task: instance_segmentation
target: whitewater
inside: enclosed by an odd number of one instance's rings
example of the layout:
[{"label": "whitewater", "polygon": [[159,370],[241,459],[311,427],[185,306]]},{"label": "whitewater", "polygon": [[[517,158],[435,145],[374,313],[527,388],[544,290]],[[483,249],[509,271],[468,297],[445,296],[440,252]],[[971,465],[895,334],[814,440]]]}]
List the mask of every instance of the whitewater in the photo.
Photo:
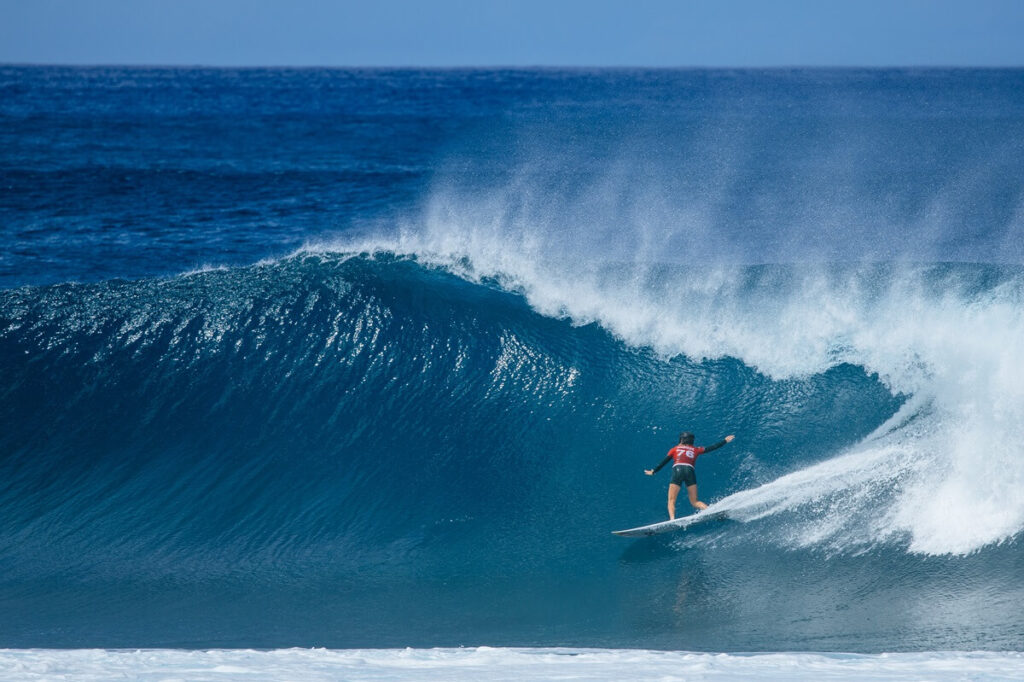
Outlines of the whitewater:
[{"label": "whitewater", "polygon": [[[1024,368],[1024,76],[1020,71],[244,70],[3,67],[0,317],[0,648],[0,678],[254,679],[514,679],[738,679],[1019,679],[1024,638]],[[663,519],[667,477],[644,477],[684,429],[707,445],[732,432],[737,440],[699,461],[700,496],[730,519],[635,542],[608,532]]]},{"label": "whitewater", "polygon": [[1022,662],[1020,654],[967,653],[863,655],[797,654],[727,655],[624,650],[570,649],[500,649],[481,647],[471,649],[369,650],[187,651],[165,650],[115,651],[0,651],[0,661],[10,673],[4,678],[28,681],[72,677],[77,680],[107,680],[114,676],[138,680],[184,679],[199,681],[236,680],[287,680],[291,679],[373,681],[467,679],[493,681],[528,679],[587,680],[724,680],[747,679],[788,680],[856,679],[877,682],[892,680],[931,679],[1018,680]]}]

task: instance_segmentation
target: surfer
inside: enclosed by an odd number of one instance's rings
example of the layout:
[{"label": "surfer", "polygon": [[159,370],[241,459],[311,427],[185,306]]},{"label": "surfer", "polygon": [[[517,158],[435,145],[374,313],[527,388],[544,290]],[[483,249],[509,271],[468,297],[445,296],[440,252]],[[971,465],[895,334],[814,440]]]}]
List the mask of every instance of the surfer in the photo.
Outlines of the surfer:
[{"label": "surfer", "polygon": [[701,454],[715,450],[732,441],[735,436],[730,434],[722,440],[712,445],[704,447],[694,446],[694,435],[689,432],[682,432],[679,436],[679,443],[669,451],[665,458],[653,469],[644,470],[646,475],[652,476],[670,461],[673,461],[672,472],[672,478],[668,492],[668,510],[670,520],[675,518],[675,507],[677,497],[682,485],[686,485],[690,504],[698,511],[705,509],[707,505],[698,499],[696,478],[694,465],[697,459]]}]

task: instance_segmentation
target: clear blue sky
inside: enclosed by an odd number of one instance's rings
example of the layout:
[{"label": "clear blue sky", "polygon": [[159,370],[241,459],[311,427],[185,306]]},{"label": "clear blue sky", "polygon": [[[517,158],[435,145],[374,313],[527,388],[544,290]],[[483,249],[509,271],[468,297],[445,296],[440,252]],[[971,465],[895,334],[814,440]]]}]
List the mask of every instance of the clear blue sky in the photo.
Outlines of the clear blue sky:
[{"label": "clear blue sky", "polygon": [[131,0],[0,0],[0,62],[90,64],[316,65],[446,66],[461,65],[833,66],[946,65],[1024,66],[1024,0],[640,0],[611,2],[604,0]]}]

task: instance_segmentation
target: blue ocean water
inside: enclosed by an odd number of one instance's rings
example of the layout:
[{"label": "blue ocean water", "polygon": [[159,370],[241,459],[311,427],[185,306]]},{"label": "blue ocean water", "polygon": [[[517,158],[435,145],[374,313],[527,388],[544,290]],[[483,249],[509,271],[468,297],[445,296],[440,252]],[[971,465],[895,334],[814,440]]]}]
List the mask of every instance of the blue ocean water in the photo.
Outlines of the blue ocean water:
[{"label": "blue ocean water", "polygon": [[[0,66],[0,647],[456,647],[462,645],[850,652],[1024,650],[1024,70],[227,70]],[[684,428],[706,444],[734,432],[737,441],[699,461],[700,497],[731,509],[732,520],[636,542],[609,531],[663,519],[668,475],[645,477]]]}]

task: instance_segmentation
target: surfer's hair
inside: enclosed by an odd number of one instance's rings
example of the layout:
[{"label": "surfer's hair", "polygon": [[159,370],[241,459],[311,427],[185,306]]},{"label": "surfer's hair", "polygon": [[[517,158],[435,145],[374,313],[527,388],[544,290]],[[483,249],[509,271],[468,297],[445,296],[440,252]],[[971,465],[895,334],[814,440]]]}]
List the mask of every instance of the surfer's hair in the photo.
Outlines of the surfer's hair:
[{"label": "surfer's hair", "polygon": [[692,445],[694,442],[694,434],[684,431],[679,434],[679,443],[686,445]]}]

